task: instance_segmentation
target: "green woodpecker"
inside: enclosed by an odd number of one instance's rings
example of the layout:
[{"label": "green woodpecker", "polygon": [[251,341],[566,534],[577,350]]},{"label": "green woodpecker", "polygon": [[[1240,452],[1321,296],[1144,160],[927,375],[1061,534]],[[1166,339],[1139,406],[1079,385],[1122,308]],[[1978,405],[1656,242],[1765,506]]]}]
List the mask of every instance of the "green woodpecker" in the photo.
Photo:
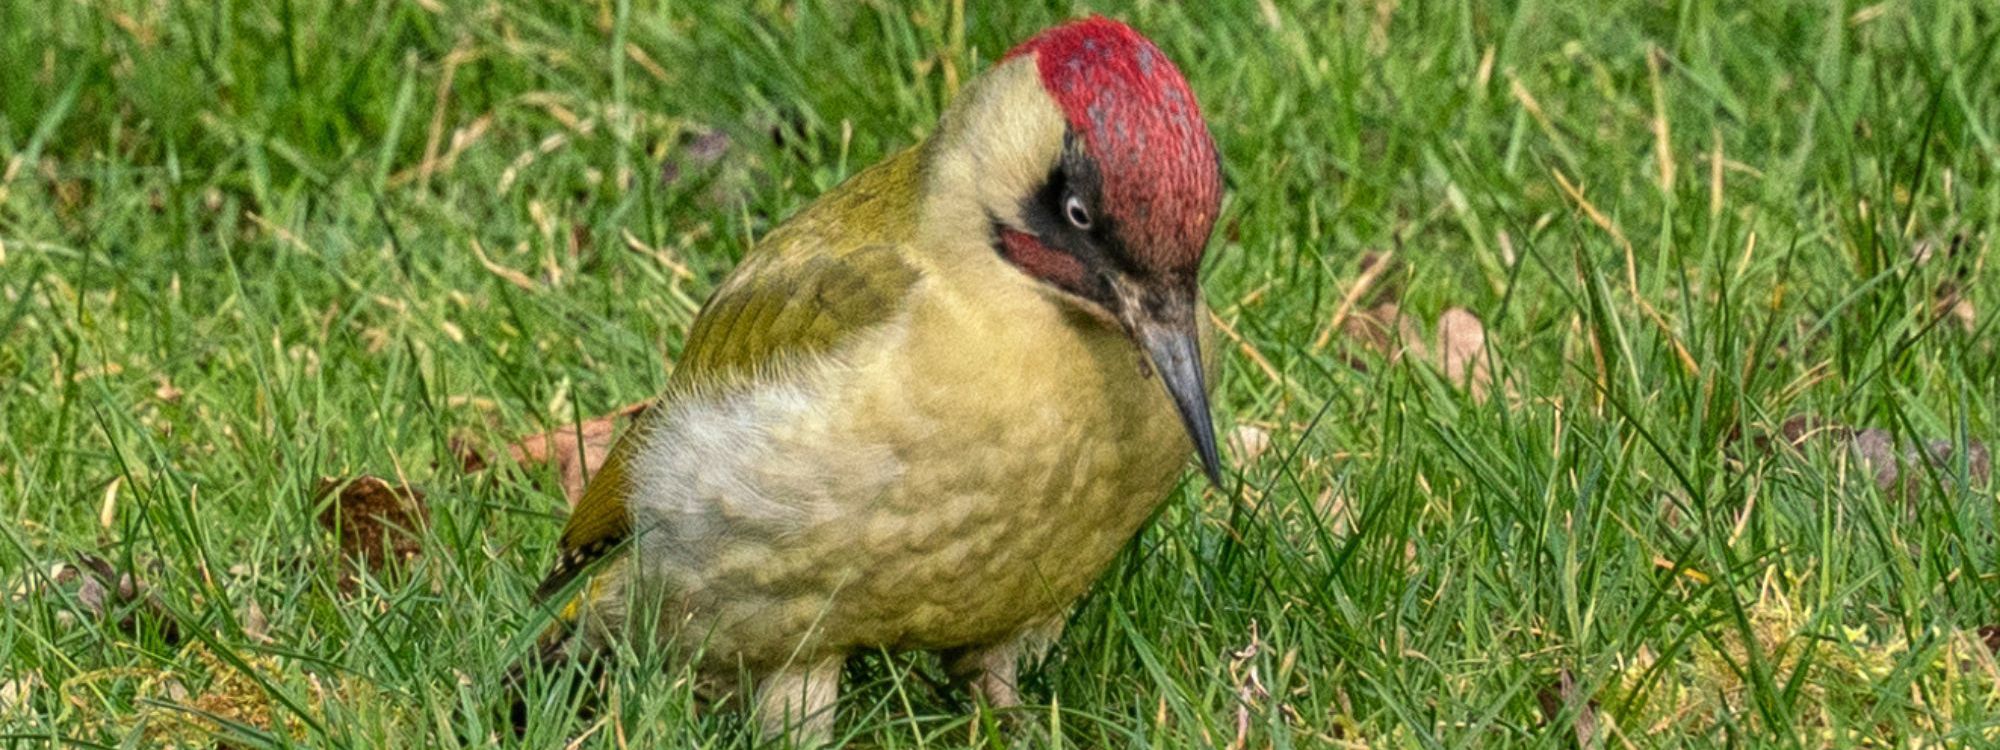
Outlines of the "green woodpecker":
[{"label": "green woodpecker", "polygon": [[844,658],[860,650],[939,651],[949,673],[990,706],[1015,706],[1017,662],[1039,656],[1057,635],[1069,610],[1175,486],[1192,451],[1212,481],[1220,481],[1204,369],[1198,272],[1220,203],[1219,155],[1184,77],[1153,43],[1120,22],[1095,17],[1049,30],[1020,45],[964,89],[927,140],[853,176],[769,233],[724,281],[698,315],[663,396],[619,442],[587,486],[560,539],[560,556],[538,595],[569,597],[544,653],[577,653],[644,631],[684,649],[711,690],[749,676],[761,725],[816,740],[829,733]]}]

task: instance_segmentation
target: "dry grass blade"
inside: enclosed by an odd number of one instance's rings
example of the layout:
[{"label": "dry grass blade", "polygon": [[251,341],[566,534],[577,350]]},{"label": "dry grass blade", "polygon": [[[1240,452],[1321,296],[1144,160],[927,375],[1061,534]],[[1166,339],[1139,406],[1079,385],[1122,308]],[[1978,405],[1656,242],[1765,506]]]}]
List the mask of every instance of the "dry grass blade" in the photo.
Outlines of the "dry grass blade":
[{"label": "dry grass blade", "polygon": [[470,247],[478,260],[488,271],[511,284],[524,290],[531,291],[536,290],[536,285],[530,278],[520,271],[504,266],[493,261],[486,255],[482,245],[476,238],[470,241]]},{"label": "dry grass blade", "polygon": [[28,718],[33,709],[32,700],[35,693],[46,686],[39,673],[31,671],[0,679],[0,719],[15,719],[19,720]]},{"label": "dry grass blade", "polygon": [[[1400,265],[1393,255],[1371,253],[1363,253],[1360,263],[1361,272],[1353,284],[1343,296],[1328,324],[1315,339],[1312,348],[1316,352],[1324,349],[1335,331],[1346,331],[1346,324],[1355,307],[1376,288],[1378,282],[1388,271]],[[1392,304],[1388,301],[1399,295],[1399,290],[1386,288],[1370,297],[1380,304]]]},{"label": "dry grass blade", "polygon": [[1233,342],[1237,344],[1240,351],[1254,363],[1273,384],[1282,384],[1286,381],[1270,360],[1238,333],[1235,328],[1213,311],[1209,309],[1208,316],[1217,329]]}]

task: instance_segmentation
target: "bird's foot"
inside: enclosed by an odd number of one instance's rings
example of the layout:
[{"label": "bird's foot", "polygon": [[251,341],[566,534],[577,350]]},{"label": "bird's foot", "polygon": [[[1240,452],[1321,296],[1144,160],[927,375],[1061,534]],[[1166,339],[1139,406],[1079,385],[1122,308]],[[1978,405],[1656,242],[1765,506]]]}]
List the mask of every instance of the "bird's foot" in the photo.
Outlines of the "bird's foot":
[{"label": "bird's foot", "polygon": [[790,747],[807,748],[823,746],[832,740],[843,657],[831,656],[810,664],[789,666],[761,678],[756,689],[756,718],[764,740],[773,741],[781,737],[790,738]]}]

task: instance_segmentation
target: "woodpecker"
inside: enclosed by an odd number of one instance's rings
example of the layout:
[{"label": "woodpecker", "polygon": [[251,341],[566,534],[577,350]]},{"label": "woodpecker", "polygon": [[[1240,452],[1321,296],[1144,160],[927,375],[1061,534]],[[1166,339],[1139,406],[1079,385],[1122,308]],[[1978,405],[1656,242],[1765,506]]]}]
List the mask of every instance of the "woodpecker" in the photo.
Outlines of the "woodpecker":
[{"label": "woodpecker", "polygon": [[1017,669],[1057,639],[1068,612],[1180,481],[1191,453],[1212,482],[1222,482],[1209,403],[1203,303],[1197,278],[1222,197],[1219,156],[1194,95],[1176,66],[1152,42],[1125,24],[1097,16],[1049,29],[1014,48],[962,91],[927,139],[847,179],[767,234],[719,286],[698,314],[663,395],[618,442],[586,487],[560,538],[558,558],[536,595],[560,610],[542,653],[571,658],[643,632],[686,651],[708,691],[742,685],[762,729],[813,742],[830,736],[844,658],[878,649],[937,651],[951,677],[991,708],[1018,706]]}]

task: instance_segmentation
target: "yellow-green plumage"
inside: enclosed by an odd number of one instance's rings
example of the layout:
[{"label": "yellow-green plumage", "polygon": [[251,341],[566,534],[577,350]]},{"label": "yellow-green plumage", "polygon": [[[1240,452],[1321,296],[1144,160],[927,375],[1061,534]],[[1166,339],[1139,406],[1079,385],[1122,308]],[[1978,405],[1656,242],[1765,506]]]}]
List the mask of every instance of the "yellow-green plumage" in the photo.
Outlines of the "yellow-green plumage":
[{"label": "yellow-green plumage", "polygon": [[767,724],[802,718],[823,732],[844,655],[877,648],[944,650],[953,668],[995,702],[1011,703],[1014,661],[1052,638],[1064,615],[1156,507],[1181,474],[1191,447],[1172,402],[1144,368],[1141,354],[1120,326],[1014,269],[995,252],[992,229],[1050,169],[1061,149],[1064,122],[1035,80],[1031,59],[997,67],[968,89],[931,140],[854,176],[762,239],[700,312],[662,400],[618,444],[588,486],[561,538],[562,557],[543,590],[551,593],[603,555],[625,556],[595,569],[571,611],[587,648],[630,631],[632,612],[657,612],[666,632],[700,648],[702,673],[724,687],[745,670],[756,679]]}]

